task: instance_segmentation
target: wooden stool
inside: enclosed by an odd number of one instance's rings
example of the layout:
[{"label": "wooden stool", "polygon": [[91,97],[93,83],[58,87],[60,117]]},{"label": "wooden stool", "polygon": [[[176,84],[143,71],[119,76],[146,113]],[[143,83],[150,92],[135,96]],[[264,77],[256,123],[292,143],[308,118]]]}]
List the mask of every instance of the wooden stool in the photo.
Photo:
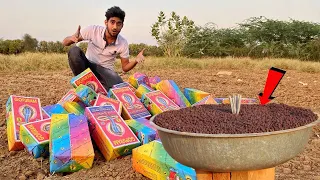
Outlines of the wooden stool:
[{"label": "wooden stool", "polygon": [[215,173],[197,170],[196,171],[198,180],[275,180],[275,168],[270,168],[268,169],[257,170],[249,171],[242,171],[227,173]]}]

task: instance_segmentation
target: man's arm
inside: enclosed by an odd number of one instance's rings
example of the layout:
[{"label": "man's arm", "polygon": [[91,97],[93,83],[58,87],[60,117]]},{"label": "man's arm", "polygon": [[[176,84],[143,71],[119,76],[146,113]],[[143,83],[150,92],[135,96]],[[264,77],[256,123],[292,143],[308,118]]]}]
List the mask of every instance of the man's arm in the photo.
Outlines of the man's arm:
[{"label": "man's arm", "polygon": [[137,56],[134,60],[130,62],[129,59],[130,58],[121,58],[122,70],[125,72],[127,72],[134,68],[137,64],[145,60],[144,59],[143,53],[145,49],[143,49]]},{"label": "man's arm", "polygon": [[121,58],[122,70],[125,72],[127,72],[134,68],[136,66],[137,62],[134,60],[130,62],[129,63],[129,59],[127,58]]},{"label": "man's arm", "polygon": [[72,35],[65,38],[62,42],[63,45],[66,46],[70,46],[71,44],[79,42],[83,40],[83,39],[80,33],[81,26],[79,25],[77,30],[75,34]]}]

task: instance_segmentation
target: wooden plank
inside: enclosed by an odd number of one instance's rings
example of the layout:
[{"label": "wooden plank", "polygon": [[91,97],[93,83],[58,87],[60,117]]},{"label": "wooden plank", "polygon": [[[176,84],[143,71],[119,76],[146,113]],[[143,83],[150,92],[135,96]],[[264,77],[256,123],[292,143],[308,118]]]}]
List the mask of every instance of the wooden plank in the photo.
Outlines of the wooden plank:
[{"label": "wooden plank", "polygon": [[213,173],[213,180],[230,180],[231,176],[231,174],[229,173]]},{"label": "wooden plank", "polygon": [[275,178],[275,168],[271,168],[267,169],[251,171],[246,171],[232,172],[231,175],[231,180],[274,180]]},{"label": "wooden plank", "polygon": [[197,180],[213,180],[213,176],[212,172],[209,172],[200,170],[196,170],[197,178]]}]

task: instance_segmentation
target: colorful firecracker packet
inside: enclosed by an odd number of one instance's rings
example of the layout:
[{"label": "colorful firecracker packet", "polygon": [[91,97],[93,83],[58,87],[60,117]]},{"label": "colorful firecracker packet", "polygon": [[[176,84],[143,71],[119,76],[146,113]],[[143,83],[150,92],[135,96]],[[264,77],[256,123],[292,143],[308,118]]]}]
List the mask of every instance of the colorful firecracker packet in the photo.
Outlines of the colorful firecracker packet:
[{"label": "colorful firecracker packet", "polygon": [[58,102],[57,104],[59,104],[63,106],[65,102],[81,102],[81,101],[77,95],[75,91],[75,89],[70,89]]},{"label": "colorful firecracker packet", "polygon": [[83,115],[85,110],[84,107],[79,104],[80,103],[74,102],[65,102],[63,107],[70,113],[72,113],[76,115]]},{"label": "colorful firecracker packet", "polygon": [[149,120],[145,118],[139,118],[134,120],[136,120],[136,121],[154,130],[155,132],[156,130],[156,138],[154,138],[159,140],[159,137],[157,129],[150,124],[150,120]]},{"label": "colorful firecracker packet", "polygon": [[140,84],[142,85],[139,85],[135,92],[135,95],[139,98],[141,98],[144,94],[155,90],[150,87],[144,84]]},{"label": "colorful firecracker packet", "polygon": [[151,142],[134,149],[132,152],[132,157],[133,169],[138,172],[151,179],[162,179],[177,180],[175,179],[184,180],[196,180],[196,171],[192,168],[181,164],[174,160],[165,150],[161,142],[157,140]]},{"label": "colorful firecracker packet", "polygon": [[218,104],[214,99],[212,96],[213,95],[210,95],[206,97],[194,104],[191,106],[195,106],[205,104]]},{"label": "colorful firecracker packet", "polygon": [[187,98],[185,96],[180,90],[176,83],[174,81],[170,80],[163,80],[156,85],[156,89],[161,91],[176,104],[180,107],[182,108],[186,107],[190,107],[191,105]]},{"label": "colorful firecracker packet", "polygon": [[151,117],[151,114],[149,112],[140,101],[140,99],[136,97],[136,96],[128,87],[124,87],[124,88],[111,89],[110,91],[110,95],[111,97],[120,101],[123,103],[123,108],[122,115],[125,120],[129,119],[144,118],[142,117],[149,118]]},{"label": "colorful firecracker packet", "polygon": [[148,77],[145,74],[138,72],[134,73],[133,75],[129,76],[129,82],[134,88],[138,88],[139,85],[144,84],[150,87],[152,86],[150,85]]},{"label": "colorful firecracker packet", "polygon": [[[122,82],[124,83],[120,83],[112,86],[112,88],[110,89],[109,90],[109,94],[111,92],[110,91],[112,89],[121,88],[125,87],[129,87],[131,91],[132,90],[134,93],[136,89],[129,83],[127,82]],[[107,97],[110,97],[110,94],[107,95],[109,96]]]},{"label": "colorful firecracker packet", "polygon": [[[54,114],[68,114],[69,112],[64,109],[62,105],[58,104],[53,104],[55,105],[49,105],[42,107],[43,111],[46,115],[47,116],[51,117],[53,113]],[[44,117],[44,114],[43,115]]]},{"label": "colorful firecracker packet", "polygon": [[85,85],[80,84],[76,89],[75,91],[80,100],[87,106],[93,106],[95,101],[97,97],[97,93],[91,88]]},{"label": "colorful firecracker packet", "polygon": [[172,110],[177,110],[181,108],[177,105],[163,93],[161,91],[157,90],[158,91],[154,91],[144,94],[141,100],[149,112],[153,115],[159,114],[165,111]]},{"label": "colorful firecracker packet", "polygon": [[145,144],[150,142],[156,139],[157,137],[157,131],[137,121],[132,119],[133,120],[127,120],[125,121],[126,123],[135,134],[141,142],[141,144]]},{"label": "colorful firecracker packet", "polygon": [[185,96],[191,104],[194,104],[198,102],[206,97],[210,95],[211,94],[197,89],[189,88],[185,88],[184,90],[184,94]]},{"label": "colorful firecracker packet", "polygon": [[30,154],[34,156],[34,158],[45,157],[49,156],[49,135],[51,119],[47,119],[23,124],[20,126],[20,137],[21,141],[26,148]]},{"label": "colorful firecracker packet", "polygon": [[95,142],[104,156],[106,160],[110,161],[118,157],[127,155],[131,153],[133,148],[137,147],[141,144],[139,140],[128,126],[121,117],[111,105],[107,105],[103,106],[95,106],[86,108],[86,116],[89,118],[91,134]]},{"label": "colorful firecracker packet", "polygon": [[71,80],[71,84],[72,84],[74,88],[77,88],[80,84],[85,85],[89,87],[95,91],[97,93],[101,93],[105,95],[107,95],[107,91],[95,75],[91,70],[92,69],[88,68],[87,69],[78,75],[72,78]]},{"label": "colorful firecracker packet", "polygon": [[25,148],[20,140],[20,134],[19,136],[20,129],[20,125],[27,123],[36,121],[41,120],[43,119],[41,105],[40,100],[39,98],[31,97],[25,97],[21,96],[11,95],[8,99],[6,105],[7,132],[8,142],[9,151],[21,150]]},{"label": "colorful firecracker packet", "polygon": [[100,106],[109,105],[113,106],[113,107],[117,112],[120,116],[121,115],[122,109],[122,102],[119,101],[112,98],[109,98],[102,94],[98,94],[97,98],[95,102],[94,106]]},{"label": "colorful firecracker packet", "polygon": [[84,168],[85,169],[91,169],[94,158],[94,151],[92,143],[88,126],[87,118],[83,115],[78,116],[73,114],[53,114],[51,120],[50,132],[49,139],[50,163],[50,173],[59,172],[74,172]]},{"label": "colorful firecracker packet", "polygon": [[156,89],[156,84],[160,82],[161,81],[160,77],[156,76],[152,77],[149,77],[149,81],[150,85],[153,89]]},{"label": "colorful firecracker packet", "polygon": [[86,106],[80,99],[77,95],[75,91],[75,89],[71,89],[64,95],[58,103],[58,104],[62,105],[64,109],[70,113],[73,113],[77,115],[81,115],[84,114],[84,109]]}]

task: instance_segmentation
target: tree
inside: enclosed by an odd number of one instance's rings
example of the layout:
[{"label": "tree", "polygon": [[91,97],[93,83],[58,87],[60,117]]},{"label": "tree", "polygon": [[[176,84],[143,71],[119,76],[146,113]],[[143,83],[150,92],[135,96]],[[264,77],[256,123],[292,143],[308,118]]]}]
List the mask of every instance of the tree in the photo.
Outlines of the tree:
[{"label": "tree", "polygon": [[181,56],[182,51],[188,40],[188,39],[192,34],[195,30],[195,26],[193,21],[188,19],[185,15],[182,19],[181,19],[179,15],[178,15],[174,12],[171,13],[171,17],[167,20],[164,12],[160,11],[157,22],[152,25],[151,29],[151,33],[152,35],[156,40],[159,46],[163,51],[165,56],[172,57]]},{"label": "tree", "polygon": [[10,40],[9,45],[9,52],[7,53],[12,54],[18,54],[22,52],[24,47],[23,42],[22,40],[18,39],[14,40]]},{"label": "tree", "polygon": [[32,38],[32,36],[28,34],[25,34],[23,37],[24,50],[26,51],[33,52],[37,50],[38,42],[36,38]]},{"label": "tree", "polygon": [[41,52],[46,52],[47,54],[48,50],[48,43],[45,41],[41,41],[39,44],[39,46],[38,51]]}]

